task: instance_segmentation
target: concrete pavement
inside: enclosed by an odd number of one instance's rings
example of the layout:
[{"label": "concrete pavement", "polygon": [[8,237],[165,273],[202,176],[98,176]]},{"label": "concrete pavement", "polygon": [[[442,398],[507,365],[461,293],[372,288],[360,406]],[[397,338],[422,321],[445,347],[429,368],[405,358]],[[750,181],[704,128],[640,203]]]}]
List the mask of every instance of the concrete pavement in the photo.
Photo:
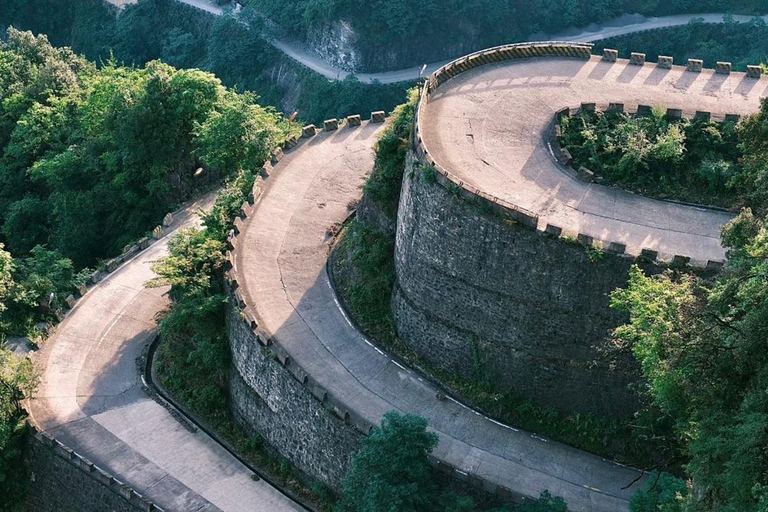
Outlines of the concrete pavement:
[{"label": "concrete pavement", "polygon": [[629,497],[645,483],[642,478],[630,486],[639,472],[572,448],[492,421],[451,400],[438,400],[436,388],[377,349],[354,328],[340,308],[328,280],[325,266],[330,240],[328,228],[348,215],[347,205],[362,194],[360,188],[373,164],[373,146],[380,126],[364,122],[364,127],[321,134],[286,155],[267,182],[267,188],[238,236],[235,265],[239,287],[245,302],[261,318],[259,328],[279,341],[292,360],[348,409],[376,425],[386,411],[394,410],[421,415],[439,435],[440,443],[434,455],[469,474],[481,476],[529,497],[548,489],[567,500],[572,511],[627,511]]},{"label": "concrete pavement", "polygon": [[658,251],[666,256],[681,255],[703,262],[725,258],[719,238],[721,226],[733,216],[724,212],[653,200],[615,189],[579,181],[565,172],[555,160],[547,143],[547,131],[559,109],[578,106],[583,102],[606,106],[610,103],[624,103],[627,110],[637,109],[638,104],[681,109],[691,118],[697,110],[721,114],[748,114],[758,111],[760,98],[768,92],[768,77],[749,79],[742,72],[718,76],[712,69],[694,74],[677,65],[671,70],[657,68],[655,64],[634,67],[624,60],[612,63],[593,57],[589,61],[559,58],[524,59],[483,66],[459,75],[439,87],[421,111],[421,131],[424,143],[435,161],[467,184],[538,215],[540,229],[551,223],[573,233],[585,233],[597,239],[625,243],[628,253],[637,255],[644,248]]},{"label": "concrete pavement", "polygon": [[[222,447],[201,431],[190,432],[142,391],[136,363],[145,345],[157,332],[156,315],[168,307],[167,288],[146,289],[144,284],[154,276],[149,264],[167,254],[167,236],[146,249],[91,289],[75,306],[37,356],[36,364],[42,371],[41,384],[36,397],[30,404],[32,419],[38,426],[168,511],[283,511],[303,509],[263,481],[252,481],[251,472]],[[198,225],[197,211],[212,204],[215,195],[210,194],[175,215],[174,228]]]}]

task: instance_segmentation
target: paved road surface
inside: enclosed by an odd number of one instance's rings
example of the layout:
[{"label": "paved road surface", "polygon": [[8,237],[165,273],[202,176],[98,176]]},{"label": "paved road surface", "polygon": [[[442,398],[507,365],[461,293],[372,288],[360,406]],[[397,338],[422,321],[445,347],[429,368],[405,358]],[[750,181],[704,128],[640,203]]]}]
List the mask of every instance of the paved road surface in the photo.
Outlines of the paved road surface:
[{"label": "paved road surface", "polygon": [[[625,16],[607,21],[601,25],[592,25],[585,30],[571,29],[558,34],[544,36],[544,40],[589,42],[651,29],[685,25],[695,18],[702,18],[707,23],[722,23],[725,13],[711,13],[713,14],[680,15],[661,17]],[[300,42],[282,40],[271,40],[273,46],[306,67],[332,80],[345,78],[353,73],[339,69],[306,49]],[[420,66],[410,68],[384,72],[354,74],[361,81],[367,83],[376,81],[383,84],[416,81],[419,76]],[[219,16],[225,10],[208,0],[177,0]],[[426,73],[430,74],[447,62],[429,63]],[[736,22],[747,22],[755,17],[738,15],[733,17]],[[113,2],[119,2],[121,6],[138,0],[108,0]],[[768,22],[768,14],[762,18]]]},{"label": "paved road surface", "polygon": [[610,188],[586,183],[568,177],[554,160],[543,135],[561,107],[579,107],[581,102],[595,102],[606,106],[611,102],[625,103],[628,109],[641,104],[683,109],[690,116],[697,110],[719,113],[749,114],[758,111],[760,98],[767,93],[768,76],[758,80],[745,78],[744,74],[716,75],[711,69],[700,73],[686,72],[682,66],[666,71],[650,63],[643,67],[629,65],[625,60],[612,64],[593,57],[590,61],[550,58],[515,61],[477,68],[445,83],[432,96],[422,113],[422,136],[426,146],[437,162],[467,183],[539,215],[542,230],[546,222],[603,240],[625,242],[631,254],[639,254],[640,248],[649,248],[672,255],[679,254],[703,261],[724,259],[719,240],[720,227],[732,216],[722,212],[692,208],[662,201],[654,201]]},{"label": "paved road surface", "polygon": [[360,188],[373,164],[373,147],[380,125],[365,123],[363,127],[319,135],[298,149],[288,153],[268,182],[267,189],[239,235],[236,262],[238,280],[245,302],[257,311],[262,321],[260,326],[287,349],[292,360],[312,375],[324,389],[368,420],[377,424],[386,411],[397,410],[424,416],[441,438],[435,455],[469,473],[482,476],[528,496],[537,496],[546,489],[567,499],[572,511],[626,511],[628,499],[645,481],[622,490],[638,476],[637,471],[608,462],[596,456],[495,423],[450,400],[437,401],[435,388],[376,349],[350,324],[338,306],[325,270],[329,239],[326,232],[333,223],[345,219],[349,202],[361,196]]},{"label": "paved road surface", "polygon": [[[87,293],[58,327],[54,336],[47,341],[36,362],[44,373],[38,395],[31,403],[31,415],[41,428],[168,511],[278,511],[301,510],[298,506],[263,481],[251,481],[251,472],[203,432],[190,433],[163,408],[143,393],[135,361],[143,347],[156,333],[156,314],[168,306],[167,289],[146,289],[143,284],[154,275],[150,268],[150,262],[167,254],[167,237],[157,242],[128,262]],[[213,195],[208,195],[176,216],[175,227],[195,225],[199,222],[195,214],[199,208],[212,204]]]}]

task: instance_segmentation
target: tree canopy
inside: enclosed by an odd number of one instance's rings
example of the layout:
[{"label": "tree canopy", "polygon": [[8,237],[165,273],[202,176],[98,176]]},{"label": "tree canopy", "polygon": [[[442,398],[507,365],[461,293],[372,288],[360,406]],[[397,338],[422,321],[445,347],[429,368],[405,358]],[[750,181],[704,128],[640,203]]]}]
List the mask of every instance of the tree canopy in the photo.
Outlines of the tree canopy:
[{"label": "tree canopy", "polygon": [[674,431],[685,447],[686,470],[703,499],[695,502],[693,492],[687,498],[694,510],[714,510],[730,512],[760,511],[768,504],[768,410],[768,339],[765,335],[768,330],[768,224],[747,210],[723,230],[723,244],[729,248],[727,270],[711,284],[689,276],[670,273],[648,278],[636,267],[631,271],[628,289],[615,291],[612,298],[613,306],[630,312],[630,322],[616,330],[617,339],[627,344],[640,362],[647,385],[646,394],[674,424]]},{"label": "tree canopy", "polygon": [[[24,319],[39,317],[41,303],[51,312],[85,280],[85,269],[113,256],[156,226],[170,209],[220,178],[259,168],[272,150],[291,130],[276,111],[259,106],[256,94],[239,94],[224,87],[216,76],[197,70],[179,70],[155,60],[140,68],[127,68],[110,61],[99,68],[65,48],[53,48],[45,37],[9,28],[5,42],[0,42],[0,242],[14,259],[4,267],[4,332],[23,330]],[[194,176],[199,166],[207,169],[202,178]]]}]

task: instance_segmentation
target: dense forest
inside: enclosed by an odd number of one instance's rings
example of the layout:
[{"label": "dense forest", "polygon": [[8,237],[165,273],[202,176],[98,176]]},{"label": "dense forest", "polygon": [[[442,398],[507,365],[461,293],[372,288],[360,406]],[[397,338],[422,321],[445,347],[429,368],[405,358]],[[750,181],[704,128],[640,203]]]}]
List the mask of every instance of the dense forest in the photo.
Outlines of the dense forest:
[{"label": "dense forest", "polygon": [[241,15],[245,25],[230,16],[215,17],[174,0],[140,0],[137,4],[126,7],[121,13],[101,0],[4,0],[0,5],[0,28],[4,25],[47,35],[55,46],[71,46],[73,51],[98,64],[112,60],[122,64],[140,66],[157,59],[179,68],[196,68],[212,72],[227,86],[241,91],[248,90],[257,92],[262,103],[290,113],[297,109],[300,119],[320,124],[324,119],[355,114],[366,116],[376,110],[390,110],[405,100],[405,87],[401,85],[365,85],[353,77],[341,82],[330,81],[295,63],[271,46],[263,37],[263,24],[259,17],[247,12]]},{"label": "dense forest", "polygon": [[[274,111],[260,107],[252,94],[238,94],[223,87],[214,75],[195,70],[180,71],[154,60],[142,68],[126,68],[109,61],[99,68],[68,50],[52,47],[44,37],[10,29],[0,48],[0,243],[14,256],[7,270],[12,282],[4,287],[9,295],[5,301],[3,332],[24,330],[13,322],[30,320],[42,302],[53,310],[84,279],[81,269],[97,266],[100,260],[120,253],[123,247],[146,234],[171,210],[183,200],[244,164],[256,169],[290,128]],[[200,167],[208,169],[201,179],[193,176]]]},{"label": "dense forest", "polygon": [[328,25],[337,20],[344,20],[350,24],[358,38],[355,45],[362,54],[363,69],[372,70],[419,64],[424,61],[437,61],[456,57],[487,46],[526,40],[545,34],[554,34],[570,27],[579,27],[602,22],[626,13],[637,13],[655,16],[683,13],[720,12],[762,14],[766,4],[760,0],[673,0],[665,2],[658,0],[597,0],[591,1],[567,0],[355,0],[247,0],[246,5],[276,22],[295,36],[304,39],[325,30]]},{"label": "dense forest", "polygon": [[[392,45],[396,52],[429,42],[426,52],[444,53],[443,34],[473,48],[528,38],[528,34],[601,21],[626,11],[661,14],[710,10],[755,12],[765,1],[621,0],[479,0],[456,2],[397,0],[249,0],[246,26],[230,17],[213,18],[170,0],[142,0],[119,15],[100,0],[5,0],[0,3],[0,26],[15,25],[50,37],[9,29],[0,42],[0,335],[33,334],[39,321],[52,320],[54,310],[106,259],[144,235],[181,201],[225,182],[225,187],[202,229],[184,231],[169,244],[171,257],[156,264],[157,285],[171,285],[176,308],[162,321],[161,377],[168,388],[214,424],[231,425],[226,404],[229,356],[223,327],[226,297],[222,285],[226,232],[265,157],[295,128],[268,104],[299,109],[301,118],[309,120],[392,107],[406,98],[405,86],[366,86],[354,80],[331,82],[291,63],[262,38],[262,13],[300,38],[338,19],[350,21],[364,46]],[[633,500],[632,512],[762,512],[768,509],[768,365],[765,334],[768,320],[768,104],[735,127],[688,124],[675,130],[658,115],[651,127],[627,118],[619,121],[624,131],[657,130],[645,155],[680,156],[679,147],[687,143],[699,148],[683,166],[701,179],[701,195],[720,193],[733,182],[737,199],[750,206],[722,232],[729,259],[725,271],[712,281],[673,271],[651,278],[634,269],[627,289],[614,292],[612,306],[628,313],[629,323],[615,331],[616,345],[635,354],[647,381],[645,423],[666,426],[646,437],[677,448],[674,466],[686,480],[655,472],[646,491]],[[436,442],[420,418],[387,416],[356,457],[339,507],[343,510],[386,510],[393,496],[417,509],[472,510],[472,500],[441,491],[428,473],[426,458]],[[737,67],[764,60],[768,29],[757,22],[747,26],[694,24],[669,31],[650,32],[605,43],[625,49],[709,60],[733,60]],[[28,475],[22,470],[23,398],[33,390],[36,379],[30,363],[0,348],[0,496],[22,495]],[[414,102],[404,106],[378,146],[377,170],[365,191],[391,215],[396,204]],[[391,247],[385,239],[369,256],[373,286],[359,289],[359,301],[390,331],[384,312],[388,304]],[[524,510],[565,510],[565,503],[546,495],[540,503]],[[597,126],[592,126],[606,141],[617,126]],[[694,140],[702,131],[719,140]],[[582,158],[602,158],[593,151]],[[604,166],[619,167],[620,158]]]}]

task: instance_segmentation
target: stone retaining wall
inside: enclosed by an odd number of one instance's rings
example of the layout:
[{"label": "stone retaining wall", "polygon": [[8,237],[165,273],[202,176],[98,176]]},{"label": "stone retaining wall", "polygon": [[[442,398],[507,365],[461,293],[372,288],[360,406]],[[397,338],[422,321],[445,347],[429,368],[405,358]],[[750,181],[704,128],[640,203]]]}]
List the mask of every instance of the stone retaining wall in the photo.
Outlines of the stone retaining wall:
[{"label": "stone retaining wall", "polygon": [[163,511],[159,507],[67,447],[57,440],[45,433],[38,433],[33,430],[28,439],[28,459],[32,473],[32,481],[27,510],[38,512],[78,512],[86,510],[100,510],[118,512],[151,511]]},{"label": "stone retaining wall", "polygon": [[[278,341],[261,330],[256,312],[246,306],[238,288],[235,258],[237,247],[237,236],[251,216],[253,204],[258,201],[266,186],[261,176],[256,179],[252,192],[244,203],[230,233],[228,259],[230,268],[225,279],[231,296],[227,322],[232,356],[232,372],[230,382],[231,408],[236,419],[249,433],[261,435],[270,449],[286,459],[300,473],[312,480],[318,480],[339,492],[353,455],[359,448],[360,436],[368,433],[373,426],[347,408],[345,404],[319,386],[315,380],[289,357]],[[262,176],[270,176],[280,168],[274,168],[282,158],[282,152],[260,169]],[[304,127],[304,139],[314,137],[317,132],[313,127]],[[345,123],[348,129],[355,129],[358,125]]]},{"label": "stone retaining wall", "polygon": [[[564,410],[622,418],[630,417],[639,403],[632,388],[640,375],[630,354],[608,354],[609,331],[625,319],[608,307],[610,291],[626,285],[629,266],[636,262],[648,273],[656,273],[669,266],[684,267],[703,272],[717,272],[723,261],[698,262],[684,255],[662,255],[646,248],[628,255],[625,244],[614,240],[600,240],[548,222],[532,212],[466,184],[434,160],[421,137],[421,111],[442,83],[465,71],[484,64],[522,58],[552,56],[591,59],[591,45],[571,43],[525,43],[496,48],[470,55],[442,67],[425,81],[416,117],[409,166],[405,173],[400,201],[395,258],[397,280],[392,307],[399,336],[415,351],[440,368],[470,380],[490,383],[497,390],[511,390],[540,404]],[[608,51],[607,59],[615,58],[615,52]],[[581,108],[596,109],[591,103]],[[620,104],[606,106],[617,110]]]},{"label": "stone retaining wall", "polygon": [[[476,201],[468,200],[440,185],[430,168],[419,166],[411,154],[403,182],[398,220],[395,260],[397,280],[391,304],[399,336],[416,352],[444,371],[470,381],[489,383],[495,390],[510,390],[535,402],[562,410],[625,418],[637,411],[638,401],[631,388],[639,373],[631,354],[604,354],[609,329],[621,323],[624,316],[608,308],[609,292],[627,283],[628,269],[636,260],[619,252],[588,252],[578,239],[561,240],[559,231],[544,232],[508,221]],[[648,273],[660,272],[660,268],[651,262],[639,262]]]},{"label": "stone retaining wall", "polygon": [[[260,321],[256,311],[246,305],[239,288],[235,260],[238,243],[237,236],[251,216],[253,206],[259,199],[265,188],[264,178],[259,177],[233,226],[230,234],[226,285],[231,297],[227,320],[232,356],[232,372],[230,380],[231,408],[237,420],[248,432],[262,436],[269,448],[286,459],[301,474],[324,483],[337,492],[341,490],[341,482],[348,469],[353,455],[359,449],[361,437],[369,434],[373,424],[357,414],[326,389],[322,388],[312,376],[290,358],[278,339],[272,337],[259,327]],[[522,501],[536,497],[519,495],[509,489],[485,480],[478,475],[471,475],[430,455],[430,462],[443,480],[449,479],[455,482],[454,489],[470,489],[505,501]],[[267,163],[260,173],[265,177],[279,171],[274,163]],[[382,113],[376,113],[370,122],[382,122]],[[314,137],[316,130],[307,130],[305,138]]]}]

